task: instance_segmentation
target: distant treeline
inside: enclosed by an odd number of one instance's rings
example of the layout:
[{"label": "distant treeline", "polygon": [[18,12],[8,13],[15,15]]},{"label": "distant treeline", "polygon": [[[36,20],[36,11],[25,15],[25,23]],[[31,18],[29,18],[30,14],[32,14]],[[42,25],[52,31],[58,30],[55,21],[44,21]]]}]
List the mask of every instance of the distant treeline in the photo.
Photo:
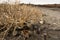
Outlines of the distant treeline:
[{"label": "distant treeline", "polygon": [[[51,7],[60,8],[60,4],[50,4],[46,5],[40,5],[41,7]],[[38,5],[38,6],[39,6],[39,5]]]},{"label": "distant treeline", "polygon": [[[60,4],[52,4],[40,5],[28,4],[27,5],[35,6],[42,7],[47,7],[56,8],[60,8]],[[23,5],[23,4],[22,3],[22,5]]]}]

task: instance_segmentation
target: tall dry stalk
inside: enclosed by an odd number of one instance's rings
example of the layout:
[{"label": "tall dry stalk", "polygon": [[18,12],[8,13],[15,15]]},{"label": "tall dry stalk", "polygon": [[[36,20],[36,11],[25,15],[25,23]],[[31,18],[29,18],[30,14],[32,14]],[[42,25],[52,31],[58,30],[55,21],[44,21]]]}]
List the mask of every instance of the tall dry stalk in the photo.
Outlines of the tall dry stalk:
[{"label": "tall dry stalk", "polygon": [[15,4],[19,4],[20,2],[20,0],[16,0]]}]

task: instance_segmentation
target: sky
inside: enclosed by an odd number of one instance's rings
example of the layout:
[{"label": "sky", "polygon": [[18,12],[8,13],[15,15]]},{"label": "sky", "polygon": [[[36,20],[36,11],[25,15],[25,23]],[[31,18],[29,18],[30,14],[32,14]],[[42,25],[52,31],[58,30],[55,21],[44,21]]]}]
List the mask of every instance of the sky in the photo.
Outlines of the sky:
[{"label": "sky", "polygon": [[[20,3],[24,3],[29,4],[29,3],[32,4],[60,4],[60,0],[20,0]],[[0,3],[3,3],[8,2],[7,0],[0,0]],[[9,0],[9,4],[10,3],[15,3],[15,0]]]},{"label": "sky", "polygon": [[55,4],[55,3],[59,4],[60,2],[60,0],[21,0],[21,2],[26,3],[38,4]]}]

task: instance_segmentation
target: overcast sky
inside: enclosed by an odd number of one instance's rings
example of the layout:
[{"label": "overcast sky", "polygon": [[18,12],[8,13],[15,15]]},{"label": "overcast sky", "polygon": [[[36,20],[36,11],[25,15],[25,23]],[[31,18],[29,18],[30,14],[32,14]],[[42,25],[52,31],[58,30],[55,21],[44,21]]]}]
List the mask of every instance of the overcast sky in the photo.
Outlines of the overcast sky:
[{"label": "overcast sky", "polygon": [[[26,3],[37,4],[60,4],[60,0],[20,0],[21,3]],[[4,2],[3,3],[8,1],[6,0],[0,0],[0,3]],[[16,1],[14,0],[8,0],[11,2],[9,3],[14,3]]]}]

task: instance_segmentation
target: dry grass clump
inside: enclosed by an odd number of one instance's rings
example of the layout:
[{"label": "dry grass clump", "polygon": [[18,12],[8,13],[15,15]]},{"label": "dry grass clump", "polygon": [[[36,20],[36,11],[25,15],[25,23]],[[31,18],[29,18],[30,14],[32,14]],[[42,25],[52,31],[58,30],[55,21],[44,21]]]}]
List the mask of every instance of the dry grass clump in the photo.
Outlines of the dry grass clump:
[{"label": "dry grass clump", "polygon": [[[13,36],[15,34],[15,29],[18,27],[18,28],[22,28],[25,27],[26,24],[27,23],[27,26],[30,26],[31,24],[37,24],[38,22],[42,21],[42,13],[41,10],[38,9],[37,7],[28,6],[28,5],[8,5],[8,4],[0,4],[0,30],[4,29],[5,27],[7,28],[4,35],[6,35],[7,31],[10,30],[11,27],[14,27],[14,30],[13,30]],[[29,25],[28,23],[30,23]],[[3,26],[4,25],[4,26]],[[25,32],[25,31],[24,31]],[[26,33],[25,34],[26,34]]]},{"label": "dry grass clump", "polygon": [[16,6],[18,5],[1,5],[0,8],[0,24],[8,24],[13,22],[13,23],[21,25],[20,26],[27,21],[29,21],[33,23],[39,21],[43,20],[42,19],[42,14],[41,10],[40,10],[35,7],[24,5],[19,6],[21,5]]}]

